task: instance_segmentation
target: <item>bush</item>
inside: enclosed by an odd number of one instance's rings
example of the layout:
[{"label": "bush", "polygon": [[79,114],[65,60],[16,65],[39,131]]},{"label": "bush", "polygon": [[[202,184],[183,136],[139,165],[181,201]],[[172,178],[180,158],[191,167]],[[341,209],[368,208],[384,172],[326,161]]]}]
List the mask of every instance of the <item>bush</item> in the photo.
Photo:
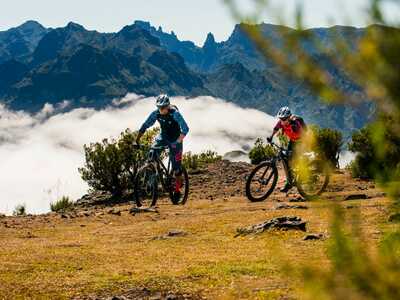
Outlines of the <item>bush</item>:
[{"label": "bush", "polygon": [[264,161],[269,159],[275,155],[276,153],[275,149],[270,145],[264,143],[262,139],[258,138],[255,143],[254,146],[249,153],[249,157],[250,159],[252,164],[256,165]]},{"label": "bush", "polygon": [[150,146],[155,136],[159,131],[158,129],[148,130],[141,140],[144,149],[137,150],[133,147],[138,133],[127,130],[121,134],[118,140],[110,139],[105,139],[101,142],[93,143],[88,146],[84,144],[85,159],[85,163],[84,167],[78,169],[83,180],[86,181],[91,189],[107,191],[117,196],[121,195],[125,191],[133,188],[135,175],[139,164],[147,157]]},{"label": "bush", "polygon": [[50,203],[50,207],[51,211],[56,212],[63,212],[67,210],[72,207],[73,207],[74,203],[67,196],[63,196],[62,198],[54,202]]},{"label": "bush", "polygon": [[203,168],[208,164],[218,161],[219,161],[223,158],[215,152],[210,150],[197,154],[193,154],[190,152],[185,153],[183,156],[182,165],[189,171],[195,171],[199,170]]},{"label": "bush", "polygon": [[13,212],[13,216],[25,216],[26,214],[26,204],[20,204],[16,206]]},{"label": "bush", "polygon": [[353,134],[351,143],[349,145],[349,149],[357,154],[356,158],[351,167],[353,177],[368,178],[374,178],[384,183],[387,182],[398,182],[400,179],[400,138],[396,133],[393,123],[390,118],[381,116],[377,122],[366,126]]},{"label": "bush", "polygon": [[315,150],[322,158],[330,163],[333,167],[339,168],[339,155],[341,151],[343,144],[343,138],[341,132],[333,129],[327,128],[321,128],[314,125],[310,127],[314,134],[315,138]]}]

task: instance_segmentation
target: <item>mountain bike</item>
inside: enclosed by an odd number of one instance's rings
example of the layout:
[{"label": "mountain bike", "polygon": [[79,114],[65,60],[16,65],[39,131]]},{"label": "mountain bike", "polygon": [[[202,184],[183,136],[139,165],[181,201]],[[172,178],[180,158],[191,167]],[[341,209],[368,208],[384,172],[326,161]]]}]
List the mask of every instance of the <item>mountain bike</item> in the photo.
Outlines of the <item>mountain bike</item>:
[{"label": "mountain bike", "polygon": [[275,155],[270,159],[259,164],[250,174],[246,182],[246,195],[249,200],[253,202],[258,202],[263,201],[269,197],[275,189],[278,179],[278,172],[277,163],[282,162],[286,176],[291,172],[294,186],[296,186],[300,195],[309,200],[314,199],[323,193],[328,185],[330,177],[329,168],[326,163],[326,161],[320,158],[313,152],[304,153],[301,158],[301,167],[294,168],[290,171],[288,164],[289,155],[287,150],[278,145],[273,142],[268,142],[275,150]]},{"label": "mountain bike", "polygon": [[[166,167],[160,155],[164,150],[168,150],[168,147],[156,147],[152,146],[150,149],[148,158],[142,166],[138,169],[135,180],[134,187],[134,196],[137,207],[150,207],[155,206],[159,197],[160,191],[168,194],[171,201],[174,205],[183,205],[187,202],[189,191],[189,177],[186,169],[182,166],[181,196],[177,200],[174,196],[174,193],[176,185],[176,180],[174,172],[172,168],[172,163],[169,157],[167,166]],[[136,147],[144,149],[142,145],[137,145]]]}]

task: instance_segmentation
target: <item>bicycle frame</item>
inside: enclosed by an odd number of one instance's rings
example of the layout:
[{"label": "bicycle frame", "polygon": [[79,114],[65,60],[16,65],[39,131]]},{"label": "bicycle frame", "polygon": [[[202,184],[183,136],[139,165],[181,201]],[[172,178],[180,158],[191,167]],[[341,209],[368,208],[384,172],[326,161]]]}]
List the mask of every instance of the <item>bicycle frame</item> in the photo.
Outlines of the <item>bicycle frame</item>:
[{"label": "bicycle frame", "polygon": [[167,190],[167,185],[162,175],[163,171],[168,177],[172,177],[172,164],[170,158],[168,154],[168,163],[167,168],[164,164],[160,157],[160,153],[165,150],[169,151],[168,147],[151,147],[150,150],[149,154],[148,163],[153,163],[155,166],[156,171],[157,169],[157,174],[164,189],[165,190]]},{"label": "bicycle frame", "polygon": [[285,153],[287,150],[282,147],[278,145],[273,142],[269,142],[269,144],[279,151],[278,152],[271,160],[271,161],[273,164],[277,164],[277,162],[282,161],[284,168],[284,169],[286,176],[288,176],[290,171],[289,168],[287,160],[286,161],[287,156]]}]

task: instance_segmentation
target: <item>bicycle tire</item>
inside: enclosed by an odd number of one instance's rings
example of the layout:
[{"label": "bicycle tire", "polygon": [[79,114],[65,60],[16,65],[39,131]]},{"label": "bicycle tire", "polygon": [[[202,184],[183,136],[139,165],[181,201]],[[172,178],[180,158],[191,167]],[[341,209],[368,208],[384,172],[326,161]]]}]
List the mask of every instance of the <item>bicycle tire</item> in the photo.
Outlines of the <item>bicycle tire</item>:
[{"label": "bicycle tire", "polygon": [[[158,198],[158,178],[157,171],[153,164],[147,164],[142,167],[138,169],[135,180],[134,191],[135,202],[138,207],[152,207],[156,205]],[[151,180],[152,180],[146,188],[149,188],[151,195],[149,199],[149,205],[144,205],[143,188],[143,184],[148,182],[141,182],[142,176],[151,175]]]},{"label": "bicycle tire", "polygon": [[189,185],[189,178],[187,170],[182,166],[182,174],[184,182],[185,190],[180,200],[178,201],[175,200],[174,197],[172,188],[170,188],[169,193],[170,198],[172,203],[175,205],[185,205],[188,199],[190,183]]},{"label": "bicycle tire", "polygon": [[[260,164],[250,173],[250,174],[246,182],[246,187],[245,189],[247,198],[252,202],[260,202],[265,200],[271,195],[275,188],[278,180],[278,172],[276,164],[275,164],[271,162],[265,162]],[[269,178],[268,183],[272,179],[272,184],[270,188],[265,194],[260,197],[256,197],[252,194],[251,187],[251,183],[253,182],[253,178],[257,173],[260,170],[266,167],[271,168],[272,173],[269,175],[274,177],[272,178]]]}]

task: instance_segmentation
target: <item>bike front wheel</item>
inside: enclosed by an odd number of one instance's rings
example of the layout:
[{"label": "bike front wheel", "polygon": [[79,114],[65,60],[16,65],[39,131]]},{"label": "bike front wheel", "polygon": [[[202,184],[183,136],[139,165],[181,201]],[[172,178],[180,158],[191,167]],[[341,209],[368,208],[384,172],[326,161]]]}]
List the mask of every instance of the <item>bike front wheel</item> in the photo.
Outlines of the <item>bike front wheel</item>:
[{"label": "bike front wheel", "polygon": [[257,166],[251,173],[248,178],[246,182],[246,195],[248,199],[252,202],[258,202],[263,201],[269,197],[272,193],[276,186],[278,178],[278,171],[276,165],[272,162],[264,162]]},{"label": "bike front wheel", "polygon": [[317,198],[325,191],[329,183],[330,179],[330,168],[325,164],[316,162],[312,164],[305,167],[305,170],[297,171],[297,175],[296,184],[298,190],[301,196],[308,200],[313,200]]},{"label": "bike front wheel", "polygon": [[[169,188],[169,194],[171,201],[174,205],[184,205],[187,201],[189,193],[189,177],[187,171],[184,167],[182,167],[182,171],[181,182],[179,183],[176,182],[176,179],[173,175],[171,178]],[[177,195],[176,190],[176,185],[179,184],[179,192]]]},{"label": "bike front wheel", "polygon": [[153,164],[146,164],[138,170],[136,175],[134,189],[135,202],[138,207],[142,207],[147,208],[155,206],[157,202],[158,196],[158,176],[157,171]]}]

